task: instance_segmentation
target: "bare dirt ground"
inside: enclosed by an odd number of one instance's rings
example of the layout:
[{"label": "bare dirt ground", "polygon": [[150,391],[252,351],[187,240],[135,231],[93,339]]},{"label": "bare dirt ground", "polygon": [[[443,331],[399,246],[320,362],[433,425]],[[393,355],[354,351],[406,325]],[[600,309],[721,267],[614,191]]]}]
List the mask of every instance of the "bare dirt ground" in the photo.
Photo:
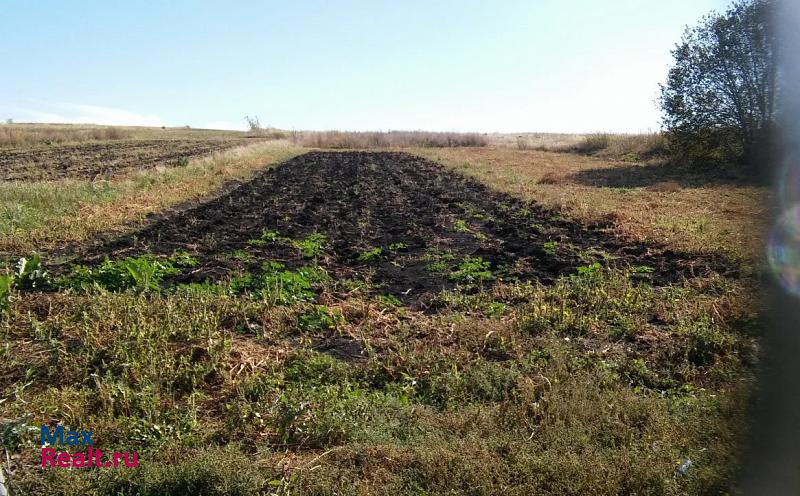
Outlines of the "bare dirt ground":
[{"label": "bare dirt ground", "polygon": [[[422,296],[454,285],[464,262],[483,260],[492,274],[487,280],[537,280],[547,282],[596,261],[604,265],[644,267],[642,276],[661,284],[727,267],[724,261],[680,253],[651,244],[633,243],[614,234],[601,222],[581,224],[555,210],[490,190],[484,185],[451,172],[427,160],[404,153],[384,152],[310,152],[269,170],[229,192],[207,202],[154,217],[146,228],[121,238],[94,241],[94,245],[78,247],[79,259],[92,264],[106,256],[114,258],[145,253],[166,254],[185,249],[202,262],[190,277],[196,281],[255,268],[262,262],[275,260],[294,267],[304,263],[303,257],[290,244],[273,242],[257,242],[264,232],[273,232],[298,241],[316,233],[324,235],[329,242],[321,263],[340,277],[369,277],[391,293],[416,301]],[[245,262],[230,255],[240,250],[248,251]]]},{"label": "bare dirt ground", "polygon": [[117,174],[128,171],[152,168],[158,166],[172,166],[181,165],[182,160],[205,155],[248,143],[246,139],[207,140],[187,139],[170,139],[168,140],[130,140],[59,145],[39,146],[31,148],[0,149],[0,181],[13,181],[55,180],[65,178],[93,178],[99,175]]}]

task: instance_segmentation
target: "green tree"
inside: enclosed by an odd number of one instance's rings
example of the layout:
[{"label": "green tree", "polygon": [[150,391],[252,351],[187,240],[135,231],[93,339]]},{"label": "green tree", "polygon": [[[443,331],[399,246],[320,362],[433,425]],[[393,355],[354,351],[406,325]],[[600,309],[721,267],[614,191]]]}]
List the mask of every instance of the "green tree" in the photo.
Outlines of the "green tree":
[{"label": "green tree", "polygon": [[682,39],[672,52],[674,63],[668,74],[666,84],[661,85],[660,105],[663,112],[663,123],[669,135],[672,148],[680,156],[696,161],[739,160],[752,163],[766,147],[776,114],[776,60],[771,25],[772,0],[745,0],[735,2],[724,14],[712,13],[703,18],[696,27],[686,29]]}]

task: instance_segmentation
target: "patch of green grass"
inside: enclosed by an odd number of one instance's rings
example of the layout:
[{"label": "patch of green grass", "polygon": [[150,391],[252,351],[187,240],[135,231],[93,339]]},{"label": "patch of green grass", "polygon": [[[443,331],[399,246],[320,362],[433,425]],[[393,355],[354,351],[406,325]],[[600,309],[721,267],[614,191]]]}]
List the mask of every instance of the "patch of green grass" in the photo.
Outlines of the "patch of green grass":
[{"label": "patch of green grass", "polygon": [[0,234],[13,234],[18,231],[44,227],[50,220],[78,212],[82,204],[100,204],[109,202],[117,198],[120,192],[116,186],[107,183],[95,184],[89,182],[68,180],[56,182],[4,182],[0,183]]},{"label": "patch of green grass", "polygon": [[[344,479],[352,488],[381,487],[399,495],[484,487],[487,494],[504,493],[510,486],[530,494],[563,487],[612,495],[621,487],[676,496],[725,488],[736,466],[731,440],[742,424],[743,406],[726,380],[746,353],[748,343],[725,322],[708,320],[705,306],[734,295],[722,286],[655,288],[634,279],[632,272],[601,269],[589,276],[564,276],[551,286],[502,283],[474,294],[450,291],[444,313],[428,315],[397,307],[371,305],[366,296],[351,296],[334,307],[308,304],[273,306],[251,298],[178,287],[168,294],[98,293],[89,298],[66,294],[46,315],[26,310],[25,299],[14,299],[5,330],[9,347],[1,371],[15,381],[0,409],[4,418],[58,419],[72,427],[88,427],[103,435],[101,449],[138,449],[143,466],[108,479],[76,471],[16,473],[17,494],[59,487],[68,480],[76,491],[163,491],[191,487],[200,492],[279,487],[304,495],[339,486]],[[370,352],[363,361],[346,362],[312,350],[308,334],[339,332],[346,316],[347,331],[356,333]],[[634,334],[646,328],[656,313],[668,347],[628,347],[614,331],[627,325]],[[236,461],[241,453],[258,453],[265,467],[239,474],[209,466],[208,454]],[[677,463],[686,455],[706,467],[678,480],[673,476]],[[263,271],[273,277],[290,270],[272,263]],[[35,438],[14,449],[35,455]],[[374,476],[387,469],[384,455],[392,457],[391,475]],[[330,290],[333,281],[324,281],[313,292]],[[285,474],[267,468],[292,464]],[[579,344],[564,338],[592,336]],[[51,387],[22,387],[31,382]],[[164,459],[170,463],[151,473]]]}]

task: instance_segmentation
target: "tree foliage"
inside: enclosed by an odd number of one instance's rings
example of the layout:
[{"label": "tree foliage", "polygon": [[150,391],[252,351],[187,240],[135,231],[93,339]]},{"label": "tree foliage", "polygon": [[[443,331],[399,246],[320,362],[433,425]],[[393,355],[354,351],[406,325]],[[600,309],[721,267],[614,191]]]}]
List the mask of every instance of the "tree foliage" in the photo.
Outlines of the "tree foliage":
[{"label": "tree foliage", "polygon": [[703,18],[696,27],[686,29],[682,39],[673,50],[674,65],[669,71],[666,83],[661,86],[660,104],[664,117],[664,125],[669,133],[674,151],[687,158],[695,160],[724,160],[737,159],[752,161],[765,146],[776,115],[776,65],[771,25],[772,0],[745,0],[736,2],[723,14],[713,13]]}]

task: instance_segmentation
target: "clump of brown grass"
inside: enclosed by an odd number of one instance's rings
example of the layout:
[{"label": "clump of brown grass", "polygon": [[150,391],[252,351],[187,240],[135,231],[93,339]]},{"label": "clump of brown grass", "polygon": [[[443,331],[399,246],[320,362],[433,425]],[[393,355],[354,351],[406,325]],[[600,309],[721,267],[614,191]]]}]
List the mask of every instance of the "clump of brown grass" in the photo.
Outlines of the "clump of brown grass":
[{"label": "clump of brown grass", "polygon": [[538,184],[553,185],[567,183],[567,179],[561,174],[553,172],[547,172],[538,180]]},{"label": "clump of brown grass", "polygon": [[606,158],[637,161],[653,159],[667,156],[666,139],[662,133],[631,134],[595,133],[587,135],[578,143],[554,149],[553,151],[576,153],[588,155],[594,155]]},{"label": "clump of brown grass", "polygon": [[488,141],[484,135],[473,133],[456,133],[411,131],[362,132],[324,131],[326,132],[304,132],[294,133],[291,137],[292,141],[302,146],[317,148],[344,149],[386,148],[417,147],[483,147],[488,145]]},{"label": "clump of brown grass", "polygon": [[58,125],[7,124],[0,127],[0,146],[26,146],[30,145],[77,142],[94,141],[119,140],[129,138],[131,134],[126,130],[111,126],[80,126]]},{"label": "clump of brown grass", "polygon": [[674,193],[683,190],[680,184],[674,181],[662,181],[647,187],[646,190],[654,192],[661,192]]}]

